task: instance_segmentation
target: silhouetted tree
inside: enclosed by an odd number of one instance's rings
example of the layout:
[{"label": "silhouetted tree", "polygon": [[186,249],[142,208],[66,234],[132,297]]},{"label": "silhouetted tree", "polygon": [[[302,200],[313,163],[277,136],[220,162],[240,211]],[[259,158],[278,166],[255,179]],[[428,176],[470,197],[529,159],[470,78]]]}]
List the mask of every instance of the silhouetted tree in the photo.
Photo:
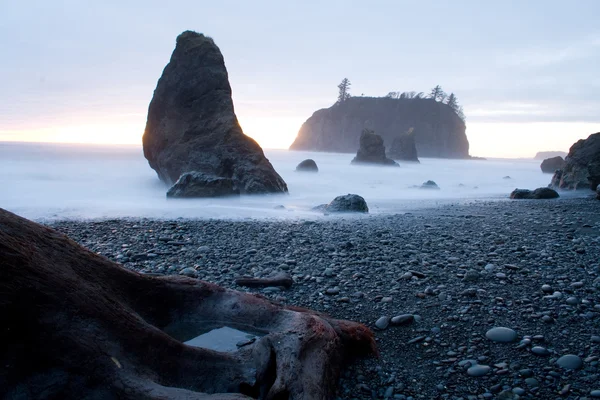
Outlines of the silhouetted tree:
[{"label": "silhouetted tree", "polygon": [[442,102],[446,97],[446,95],[441,86],[437,85],[431,91],[429,97],[436,101],[438,101]]},{"label": "silhouetted tree", "polygon": [[389,92],[386,96],[386,98],[391,98],[396,99],[400,98],[401,95],[400,92]]},{"label": "silhouetted tree", "polygon": [[425,98],[425,96],[424,92],[420,92],[416,94],[415,94],[413,98],[417,99],[421,99]]},{"label": "silhouetted tree", "polygon": [[351,85],[351,83],[348,78],[344,78],[338,86],[339,91],[337,103],[341,103],[347,100],[350,96],[349,89]]},{"label": "silhouetted tree", "polygon": [[456,112],[458,108],[458,104],[456,96],[455,97],[454,93],[451,93],[446,99],[446,104]]}]

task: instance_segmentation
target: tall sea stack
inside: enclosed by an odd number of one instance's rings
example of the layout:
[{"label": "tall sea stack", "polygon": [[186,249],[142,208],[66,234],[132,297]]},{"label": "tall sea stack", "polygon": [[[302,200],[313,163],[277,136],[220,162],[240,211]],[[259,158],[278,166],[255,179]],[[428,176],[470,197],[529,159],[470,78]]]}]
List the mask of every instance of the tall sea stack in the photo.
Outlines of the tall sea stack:
[{"label": "tall sea stack", "polygon": [[[287,193],[287,185],[274,169],[257,143],[243,133],[234,111],[228,75],[221,52],[212,39],[196,32],[187,31],[178,36],[175,49],[159,80],[149,107],[147,122],[143,138],[144,155],[161,180],[169,184],[175,183],[184,173],[193,172],[198,178],[192,183],[199,185],[219,179],[230,180],[231,192],[223,194]],[[198,186],[193,189],[198,193]]]}]

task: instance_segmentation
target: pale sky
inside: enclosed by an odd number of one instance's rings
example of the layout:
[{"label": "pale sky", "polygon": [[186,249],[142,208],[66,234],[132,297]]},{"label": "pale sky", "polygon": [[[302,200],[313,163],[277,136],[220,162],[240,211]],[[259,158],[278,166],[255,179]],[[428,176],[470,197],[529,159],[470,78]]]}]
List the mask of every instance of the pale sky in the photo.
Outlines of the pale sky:
[{"label": "pale sky", "polygon": [[263,1],[145,0],[0,0],[0,141],[55,141],[93,143],[141,143],[147,110],[156,83],[173,50],[176,36],[184,30],[194,30],[212,37],[223,52],[230,79],[236,112],[245,132],[267,148],[288,148],[303,122],[315,111],[335,103],[338,82],[346,76],[352,81],[352,95],[382,96],[391,91],[427,91],[437,84],[456,94],[467,116],[467,132],[472,155],[494,157],[530,157],[542,150],[566,150],[577,140],[600,130],[600,0],[542,1],[502,0],[370,1],[284,0]]}]

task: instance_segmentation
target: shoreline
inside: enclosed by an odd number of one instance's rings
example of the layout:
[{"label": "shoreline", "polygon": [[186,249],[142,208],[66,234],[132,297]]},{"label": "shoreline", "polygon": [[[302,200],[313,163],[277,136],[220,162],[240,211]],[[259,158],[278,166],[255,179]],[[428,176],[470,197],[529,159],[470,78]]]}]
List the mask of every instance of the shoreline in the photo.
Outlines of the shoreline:
[{"label": "shoreline", "polygon": [[[552,200],[484,201],[463,205],[454,204],[391,215],[372,215],[366,218],[337,218],[313,220],[249,220],[187,219],[165,220],[140,219],[81,221],[53,221],[48,224],[85,246],[142,273],[186,274],[237,290],[258,293],[283,304],[307,307],[333,316],[365,323],[376,333],[381,358],[356,361],[344,374],[338,395],[341,399],[395,398],[402,399],[471,399],[496,398],[502,391],[504,398],[583,398],[600,389],[600,229],[600,202],[590,197]],[[279,270],[292,274],[295,282],[291,289],[246,289],[235,285],[234,278],[243,274],[261,278]],[[515,343],[497,343],[485,338],[487,330],[500,326],[514,329],[519,337]],[[556,364],[558,357],[569,354],[579,357],[584,365],[578,370],[567,370]],[[377,329],[375,322],[402,315],[403,324]],[[476,363],[490,369],[482,376],[471,376],[465,371]],[[536,345],[549,351],[541,357],[531,351]]]}]

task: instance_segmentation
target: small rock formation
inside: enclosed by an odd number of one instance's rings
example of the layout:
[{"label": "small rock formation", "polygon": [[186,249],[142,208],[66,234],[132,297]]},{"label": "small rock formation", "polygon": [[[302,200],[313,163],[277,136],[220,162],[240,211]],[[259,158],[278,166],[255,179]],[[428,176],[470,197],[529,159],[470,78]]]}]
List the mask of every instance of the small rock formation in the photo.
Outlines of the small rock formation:
[{"label": "small rock formation", "polygon": [[398,160],[419,163],[415,141],[415,137],[413,127],[405,133],[398,136],[394,138],[388,152],[388,156],[394,160]]},{"label": "small rock formation", "polygon": [[[64,235],[0,209],[0,304],[2,312],[2,342],[0,380],[3,399],[164,399],[187,400],[298,399],[326,400],[333,398],[340,373],[352,356],[376,353],[374,337],[368,327],[351,321],[339,320],[309,310],[282,306],[262,297],[223,288],[211,283],[183,276],[146,276],[126,269],[80,246]],[[260,337],[228,353],[183,344],[190,339],[223,326],[263,333]]]},{"label": "small rock formation", "polygon": [[564,159],[567,155],[567,153],[563,151],[543,151],[536,153],[536,154],[534,158],[536,160],[543,160],[548,158],[561,157]]},{"label": "small rock formation", "polygon": [[213,175],[207,175],[200,172],[187,172],[182,174],[175,184],[167,191],[167,197],[178,198],[192,198],[215,197],[239,195],[239,189],[237,189],[232,179],[220,177],[216,177]]},{"label": "small rock formation", "polygon": [[557,170],[559,170],[563,168],[565,164],[565,160],[562,157],[558,156],[557,157],[549,158],[543,160],[540,166],[541,169],[543,173],[553,173]]},{"label": "small rock formation", "polygon": [[296,166],[296,171],[303,172],[319,172],[318,167],[315,161],[311,159],[307,159],[298,164],[297,168]]},{"label": "small rock formation", "polygon": [[369,97],[351,97],[345,101],[337,103],[329,108],[316,111],[303,124],[289,150],[321,151],[347,153],[353,153],[357,149],[362,131],[366,128],[371,129],[380,134],[386,143],[391,144],[399,132],[406,132],[413,126],[415,133],[415,143],[419,157],[457,158],[464,159],[469,157],[469,143],[467,139],[465,122],[447,105],[432,99],[400,99]]},{"label": "small rock formation", "polygon": [[206,176],[205,181],[211,184],[206,191],[200,191],[198,187],[203,180],[192,180],[196,186],[190,193],[221,193],[215,187],[215,179],[222,178],[230,180],[233,184],[232,191],[242,194],[277,193],[287,192],[287,185],[274,169],[257,143],[243,133],[234,111],[229,81],[222,54],[212,39],[196,32],[187,31],[178,36],[176,47],[160,78],[149,106],[147,122],[143,138],[144,155],[161,180],[170,185],[178,181],[182,174],[189,172],[199,172]]},{"label": "small rock formation", "polygon": [[325,212],[338,213],[368,213],[369,210],[366,202],[364,198],[358,195],[354,194],[348,194],[346,195],[338,196],[327,205],[324,209]]},{"label": "small rock formation", "polygon": [[532,191],[527,189],[515,189],[510,195],[510,199],[549,199],[558,198],[559,194],[554,190],[546,187],[541,187],[543,188],[538,188]]},{"label": "small rock formation", "polygon": [[429,180],[425,182],[418,188],[423,189],[427,189],[431,190],[431,189],[435,190],[439,190],[440,189],[438,185],[433,181],[431,180]]},{"label": "small rock formation", "polygon": [[352,161],[352,164],[372,164],[388,166],[399,166],[396,162],[386,157],[383,139],[372,131],[368,129],[364,129],[360,138],[360,146],[356,156]]},{"label": "small rock formation", "polygon": [[551,182],[551,186],[563,189],[590,189],[594,190],[600,182],[600,132],[591,134],[587,139],[581,139],[572,145],[565,160],[565,164],[563,168],[555,173]]}]

